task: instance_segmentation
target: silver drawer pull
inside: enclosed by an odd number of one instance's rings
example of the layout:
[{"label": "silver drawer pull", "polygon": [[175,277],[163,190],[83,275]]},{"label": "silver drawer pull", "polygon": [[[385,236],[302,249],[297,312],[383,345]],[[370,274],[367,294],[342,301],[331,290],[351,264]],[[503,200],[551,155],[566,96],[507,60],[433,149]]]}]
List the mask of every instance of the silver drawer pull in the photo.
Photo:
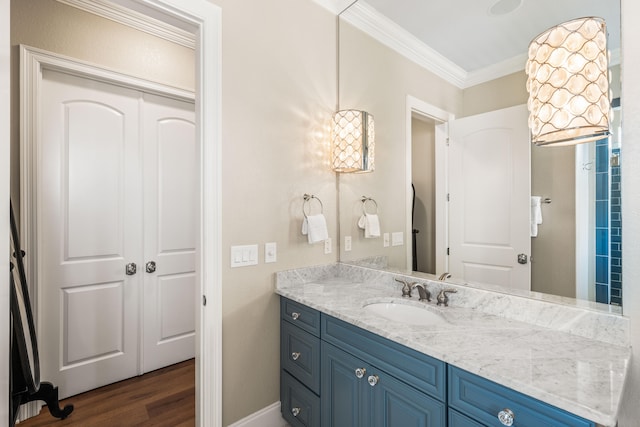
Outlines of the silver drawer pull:
[{"label": "silver drawer pull", "polygon": [[366,369],[364,368],[356,368],[355,371],[355,376],[360,379],[363,378],[366,372]]},{"label": "silver drawer pull", "polygon": [[291,412],[294,417],[296,417],[300,414],[301,410],[301,408],[297,407],[293,407],[295,408],[292,408]]},{"label": "silver drawer pull", "polygon": [[292,352],[291,356],[294,361],[298,360],[299,356],[300,358],[301,353],[299,352]]},{"label": "silver drawer pull", "polygon": [[300,318],[300,313],[297,312],[293,312],[291,315],[292,319],[294,320],[298,320],[299,316]]},{"label": "silver drawer pull", "polygon": [[515,416],[513,412],[510,409],[506,408],[504,409],[498,413],[498,418],[501,423],[506,426],[512,426],[514,421]]},{"label": "silver drawer pull", "polygon": [[379,377],[376,375],[372,375],[368,377],[368,381],[369,385],[373,386],[377,385],[378,381],[379,381]]}]

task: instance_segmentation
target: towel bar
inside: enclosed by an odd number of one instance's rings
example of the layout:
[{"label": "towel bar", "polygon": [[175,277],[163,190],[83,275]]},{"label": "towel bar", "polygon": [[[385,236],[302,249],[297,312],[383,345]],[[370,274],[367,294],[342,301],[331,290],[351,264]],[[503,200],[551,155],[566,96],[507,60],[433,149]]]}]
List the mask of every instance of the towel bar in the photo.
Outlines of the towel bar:
[{"label": "towel bar", "polygon": [[[363,214],[377,214],[378,208],[377,202],[372,198],[364,196],[363,195],[361,199],[362,205]],[[367,202],[372,202],[375,207],[375,211],[373,212],[367,212]]]}]

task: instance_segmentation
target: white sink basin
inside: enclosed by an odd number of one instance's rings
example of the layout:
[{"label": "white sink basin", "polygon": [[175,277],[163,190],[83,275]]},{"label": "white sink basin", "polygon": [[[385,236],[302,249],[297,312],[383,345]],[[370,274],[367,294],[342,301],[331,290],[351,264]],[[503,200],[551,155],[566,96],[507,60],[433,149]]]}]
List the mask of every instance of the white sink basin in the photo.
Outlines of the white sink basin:
[{"label": "white sink basin", "polygon": [[427,309],[411,305],[398,303],[382,303],[373,303],[365,305],[364,308],[372,313],[389,320],[412,325],[434,325],[447,322],[442,316]]}]

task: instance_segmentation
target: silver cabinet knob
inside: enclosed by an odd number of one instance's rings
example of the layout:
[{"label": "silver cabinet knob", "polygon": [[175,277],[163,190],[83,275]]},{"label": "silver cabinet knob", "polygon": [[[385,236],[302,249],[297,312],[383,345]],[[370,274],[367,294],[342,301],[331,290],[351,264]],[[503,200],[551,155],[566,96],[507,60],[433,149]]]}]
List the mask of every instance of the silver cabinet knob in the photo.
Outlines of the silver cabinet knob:
[{"label": "silver cabinet knob", "polygon": [[134,263],[129,263],[127,264],[125,269],[126,275],[135,275],[137,271],[137,265]]},{"label": "silver cabinet knob", "polygon": [[301,408],[297,407],[295,407],[291,409],[291,412],[294,417],[296,417],[300,414],[301,410]]},{"label": "silver cabinet knob", "polygon": [[372,375],[368,377],[368,381],[369,385],[373,386],[377,385],[378,381],[379,381],[379,377],[376,375]]},{"label": "silver cabinet knob", "polygon": [[155,261],[150,261],[146,263],[145,268],[146,272],[149,273],[154,273],[156,270],[156,265]]},{"label": "silver cabinet knob", "polygon": [[364,368],[356,368],[355,371],[355,376],[360,379],[363,378],[366,373],[366,369]]},{"label": "silver cabinet knob", "polygon": [[291,315],[292,319],[294,320],[298,320],[299,316],[300,318],[300,313],[297,312],[293,312]]},{"label": "silver cabinet knob", "polygon": [[301,353],[299,352],[292,352],[291,356],[294,361],[298,360],[299,356],[300,358]]},{"label": "silver cabinet knob", "polygon": [[514,421],[515,415],[510,409],[506,408],[504,409],[498,413],[498,418],[501,423],[506,426],[512,426]]}]

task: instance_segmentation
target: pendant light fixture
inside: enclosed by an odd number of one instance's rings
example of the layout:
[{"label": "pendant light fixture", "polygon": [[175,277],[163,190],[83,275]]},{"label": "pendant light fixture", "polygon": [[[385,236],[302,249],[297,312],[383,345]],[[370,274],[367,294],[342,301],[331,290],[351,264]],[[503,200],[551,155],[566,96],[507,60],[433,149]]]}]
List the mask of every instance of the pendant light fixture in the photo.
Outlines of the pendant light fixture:
[{"label": "pendant light fixture", "polygon": [[526,66],[528,99],[529,125],[532,135],[532,142],[541,146],[554,146],[571,145],[596,140],[608,136],[611,117],[606,26],[603,18],[587,17],[569,21],[554,27],[537,36],[530,44]]}]

